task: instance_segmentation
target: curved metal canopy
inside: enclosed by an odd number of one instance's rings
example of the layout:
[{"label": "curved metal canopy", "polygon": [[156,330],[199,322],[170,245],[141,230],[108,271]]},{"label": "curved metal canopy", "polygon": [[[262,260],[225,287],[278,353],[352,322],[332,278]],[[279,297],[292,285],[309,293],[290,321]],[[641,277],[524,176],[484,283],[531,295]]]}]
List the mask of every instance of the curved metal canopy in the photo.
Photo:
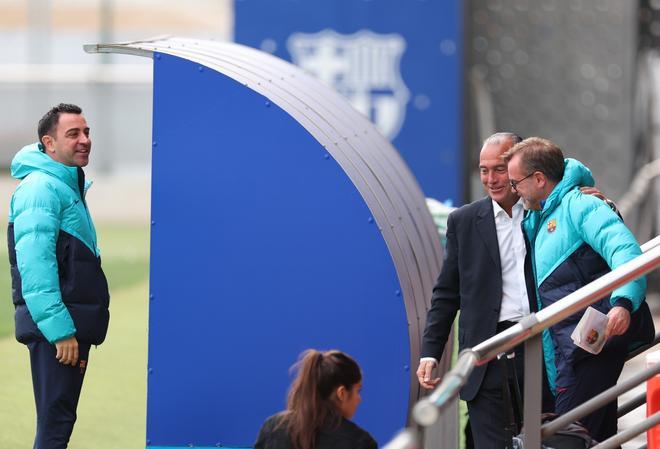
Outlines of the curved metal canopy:
[{"label": "curved metal canopy", "polygon": [[[432,288],[441,266],[441,247],[436,227],[428,211],[422,191],[409,169],[393,146],[380,134],[369,120],[353,108],[344,97],[292,64],[258,50],[232,43],[176,38],[160,38],[151,40],[112,44],[94,44],[83,47],[89,53],[119,53],[158,58],[160,53],[185,59],[217,71],[266,97],[299,122],[326,150],[342,168],[360,193],[378,225],[393,260],[402,291],[409,327],[411,366],[416,366],[420,351],[421,335]],[[418,396],[417,388],[411,388],[411,404]],[[411,385],[417,385],[414,370],[411,370]]]}]

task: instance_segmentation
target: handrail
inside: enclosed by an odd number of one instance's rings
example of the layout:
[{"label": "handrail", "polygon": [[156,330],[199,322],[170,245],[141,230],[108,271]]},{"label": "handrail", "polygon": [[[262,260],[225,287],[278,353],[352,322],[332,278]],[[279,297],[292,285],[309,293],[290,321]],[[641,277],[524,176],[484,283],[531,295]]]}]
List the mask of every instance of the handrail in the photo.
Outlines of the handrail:
[{"label": "handrail", "polygon": [[660,364],[654,364],[633,376],[619,383],[613,387],[601,393],[550,422],[542,425],[542,438],[546,438],[554,434],[572,422],[596,410],[606,404],[616,399],[620,394],[629,390],[640,384],[649,378],[660,373]]},{"label": "handrail", "polygon": [[641,346],[628,353],[626,357],[626,362],[634,358],[640,354],[660,343],[660,332],[656,332],[654,339],[651,343]]},{"label": "handrail", "polygon": [[617,412],[617,419],[625,415],[643,404],[647,402],[646,391],[644,391],[625,403],[618,407]]},{"label": "handrail", "polygon": [[644,253],[653,248],[660,245],[660,235],[659,235],[640,246],[642,253]]},{"label": "handrail", "polygon": [[613,449],[619,447],[623,443],[633,438],[643,432],[659,424],[660,424],[660,412],[656,412],[648,418],[613,436],[601,443],[591,448],[592,449]]},{"label": "handrail", "polygon": [[560,300],[536,313],[529,315],[513,326],[474,347],[461,352],[457,361],[457,366],[447,373],[440,384],[431,395],[420,400],[413,408],[413,418],[416,423],[425,427],[434,423],[438,418],[440,413],[458,393],[475,365],[483,365],[500,353],[505,352],[562,320],[599,300],[617,288],[647,273],[660,266],[660,238],[656,237],[644,245],[644,253],[590,283]]}]

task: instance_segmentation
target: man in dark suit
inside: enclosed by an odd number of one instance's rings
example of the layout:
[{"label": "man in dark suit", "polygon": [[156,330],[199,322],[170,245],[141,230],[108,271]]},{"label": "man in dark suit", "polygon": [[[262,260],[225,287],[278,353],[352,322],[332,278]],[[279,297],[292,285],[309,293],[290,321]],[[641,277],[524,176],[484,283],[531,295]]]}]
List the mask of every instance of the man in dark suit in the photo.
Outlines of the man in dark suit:
[{"label": "man in dark suit", "polygon": [[[451,213],[448,218],[446,251],[442,269],[433,291],[431,308],[428,312],[422,347],[421,358],[417,374],[421,386],[430,389],[440,382],[440,378],[432,378],[432,372],[440,359],[457,313],[460,309],[458,332],[459,348],[472,347],[502,331],[535,309],[533,278],[530,273],[526,276],[525,271],[529,269],[521,226],[524,210],[518,196],[510,187],[506,163],[500,156],[522,138],[512,133],[498,133],[486,139],[481,151],[479,164],[480,178],[488,197],[464,206]],[[499,449],[504,447],[505,408],[502,395],[503,379],[502,365],[497,361],[492,361],[485,366],[476,367],[459,395],[467,404],[476,449]],[[517,347],[515,361],[518,378],[522,380],[523,366],[522,347]]]}]

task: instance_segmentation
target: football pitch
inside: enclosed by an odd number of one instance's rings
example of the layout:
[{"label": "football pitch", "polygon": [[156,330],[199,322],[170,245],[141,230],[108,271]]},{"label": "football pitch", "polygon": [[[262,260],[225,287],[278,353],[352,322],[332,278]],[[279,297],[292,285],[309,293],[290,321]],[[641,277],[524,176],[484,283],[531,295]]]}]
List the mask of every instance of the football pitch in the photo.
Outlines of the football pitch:
[{"label": "football pitch", "polygon": [[[149,230],[147,225],[110,225],[98,224],[97,230],[102,259],[102,265],[109,281],[111,298],[111,320],[106,342],[90,351],[89,363],[78,409],[78,418],[69,449],[89,449],[144,448],[145,444],[148,287]],[[28,449],[32,447],[36,417],[34,407],[27,347],[15,341],[13,334],[13,308],[6,245],[0,247],[0,350],[0,399],[0,448]]]}]

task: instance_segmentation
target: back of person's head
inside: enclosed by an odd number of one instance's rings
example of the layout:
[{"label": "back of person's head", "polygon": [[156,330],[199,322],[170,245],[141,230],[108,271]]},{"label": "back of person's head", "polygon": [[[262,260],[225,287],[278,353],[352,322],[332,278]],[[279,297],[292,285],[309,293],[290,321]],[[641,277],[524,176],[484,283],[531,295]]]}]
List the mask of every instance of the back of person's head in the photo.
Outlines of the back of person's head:
[{"label": "back of person's head", "polygon": [[[342,406],[347,399],[357,401],[354,405],[353,412],[359,401],[359,394],[356,390],[361,381],[361,372],[358,364],[348,355],[336,350],[321,352],[311,349],[302,353],[298,363],[294,366],[298,372],[288,394],[287,410],[284,416],[287,428],[293,444],[296,449],[313,449],[316,436],[322,427],[334,424],[338,425],[342,417],[349,418],[342,410]],[[357,398],[350,396],[354,394],[358,394]]]},{"label": "back of person's head", "polygon": [[564,155],[560,148],[553,142],[547,139],[536,137],[530,137],[516,144],[504,154],[504,158],[508,163],[514,156],[519,155],[522,166],[527,173],[542,172],[551,182],[558,183],[563,178],[564,170]]},{"label": "back of person's head", "polygon": [[53,135],[58,124],[60,114],[64,113],[81,114],[83,110],[78,106],[71,104],[60,103],[49,110],[40,120],[38,124],[38,135],[39,143],[42,144],[42,140],[45,135]]}]

